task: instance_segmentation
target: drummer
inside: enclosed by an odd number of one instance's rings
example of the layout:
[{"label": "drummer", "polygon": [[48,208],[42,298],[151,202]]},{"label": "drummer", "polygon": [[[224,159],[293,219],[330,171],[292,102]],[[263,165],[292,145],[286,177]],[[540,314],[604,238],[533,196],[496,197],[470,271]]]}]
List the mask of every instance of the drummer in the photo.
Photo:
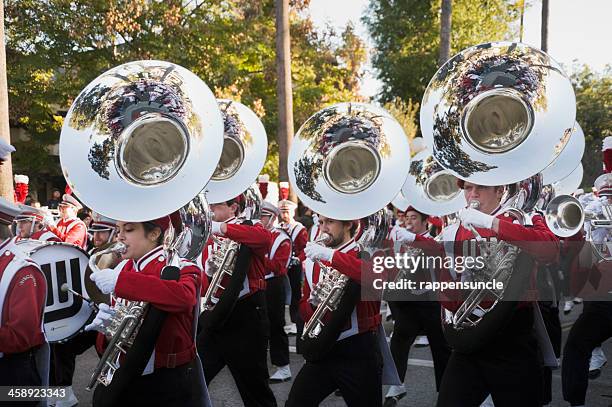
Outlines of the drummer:
[{"label": "drummer", "polygon": [[16,229],[16,234],[15,241],[26,239],[30,239],[42,241],[55,242],[61,242],[61,239],[47,228],[47,219],[51,219],[52,215],[41,208],[37,208],[25,205],[20,205],[21,212],[15,217]]}]

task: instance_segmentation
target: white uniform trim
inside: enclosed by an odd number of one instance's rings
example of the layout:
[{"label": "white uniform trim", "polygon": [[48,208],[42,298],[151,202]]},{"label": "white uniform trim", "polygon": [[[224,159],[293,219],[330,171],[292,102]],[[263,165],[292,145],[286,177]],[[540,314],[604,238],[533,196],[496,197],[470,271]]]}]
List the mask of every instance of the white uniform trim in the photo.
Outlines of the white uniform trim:
[{"label": "white uniform trim", "polygon": [[[280,231],[279,235],[276,237],[271,248],[270,253],[266,256],[270,259],[273,259],[276,253],[276,252],[282,243],[286,240],[290,240],[289,236],[284,231]],[[274,273],[271,272],[265,275],[266,280],[271,278],[274,277]],[[286,267],[288,266],[291,259],[291,256],[289,256],[285,266]]]}]

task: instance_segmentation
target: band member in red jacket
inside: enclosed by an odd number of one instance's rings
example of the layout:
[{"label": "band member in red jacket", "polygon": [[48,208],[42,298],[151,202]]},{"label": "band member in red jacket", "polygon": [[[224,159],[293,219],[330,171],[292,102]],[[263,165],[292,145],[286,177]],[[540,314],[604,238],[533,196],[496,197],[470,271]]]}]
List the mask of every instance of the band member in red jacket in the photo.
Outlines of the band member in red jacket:
[{"label": "band member in red jacket", "polygon": [[[388,292],[387,299],[394,321],[393,333],[390,343],[390,347],[400,380],[404,381],[406,373],[410,349],[418,336],[424,332],[431,346],[431,352],[433,360],[436,385],[436,389],[439,389],[443,374],[450,355],[450,349],[444,337],[440,316],[440,305],[434,293],[430,290],[418,289]],[[397,235],[399,230],[406,230],[425,237],[431,237],[428,231],[428,215],[420,212],[411,206],[402,213],[402,222],[395,225],[390,237]],[[409,280],[416,282],[436,281],[435,268],[419,267],[406,276]],[[408,392],[403,384],[399,386],[390,386],[385,397],[385,407],[394,407]],[[396,246],[396,250],[401,252],[403,248]]]},{"label": "band member in red jacket", "polygon": [[[211,382],[224,366],[228,366],[235,381],[245,406],[276,406],[276,401],[269,385],[269,376],[267,364],[267,346],[269,335],[269,324],[265,300],[265,260],[270,251],[272,243],[272,234],[260,224],[240,224],[239,214],[244,210],[245,204],[244,196],[240,195],[228,201],[213,204],[209,207],[215,214],[211,232],[222,239],[226,238],[246,246],[250,251],[246,275],[234,306],[225,318],[223,323],[213,327],[202,329],[198,337],[198,350],[203,363],[207,384]],[[211,238],[204,249],[201,263],[207,275],[212,273],[208,260],[213,252],[219,249]],[[200,318],[201,323],[206,316],[206,310]]]},{"label": "band member in red jacket", "polygon": [[270,324],[270,358],[273,365],[277,367],[276,371],[270,378],[271,383],[283,382],[291,379],[291,374],[289,362],[289,343],[287,334],[284,329],[285,323],[285,307],[287,298],[289,283],[287,276],[287,269],[290,259],[292,246],[290,236],[282,229],[274,227],[274,223],[280,212],[277,207],[265,200],[262,205],[261,224],[272,233],[273,243],[265,262],[266,276],[266,303]]},{"label": "band member in red jacket", "polygon": [[94,213],[92,223],[88,231],[92,234],[92,248],[91,252],[95,252],[95,250],[99,249],[115,241],[117,236],[117,224],[115,220],[96,213]]},{"label": "band member in red jacket", "polygon": [[49,229],[59,237],[64,242],[73,244],[82,248],[85,249],[87,245],[87,227],[84,222],[77,217],[77,213],[82,207],[79,201],[71,195],[64,194],[61,202],[59,206],[60,216],[60,221],[55,225],[49,225]]},{"label": "band member in red jacket", "polygon": [[46,225],[45,217],[51,215],[45,213],[43,210],[25,205],[21,205],[22,212],[16,216],[15,220],[17,227],[17,233],[16,240],[26,239],[30,239],[42,241],[59,242],[62,240],[56,235],[50,231]]},{"label": "band member in red jacket", "polygon": [[[534,313],[532,297],[530,301],[514,302],[515,306],[503,328],[490,334],[488,343],[479,343],[477,348],[468,352],[454,349],[444,372],[438,399],[438,407],[458,407],[479,406],[490,393],[497,407],[512,406],[539,407],[542,390],[542,377],[537,342],[533,332]],[[467,202],[479,201],[479,209],[465,208],[459,212],[459,222],[442,229],[442,243],[437,243],[433,239],[414,234],[406,230],[396,237],[396,241],[417,242],[427,255],[450,256],[456,265],[465,263],[458,258],[476,258],[480,254],[479,245],[470,229],[465,227],[471,225],[486,240],[504,240],[518,247],[538,262],[545,264],[557,261],[559,250],[559,240],[547,227],[542,216],[535,214],[525,226],[513,222],[513,218],[504,215],[500,203],[504,190],[503,186],[486,186],[460,181]],[[455,293],[441,293],[446,329],[450,329],[452,315],[462,303],[463,299]],[[443,270],[442,280],[469,281],[471,275],[469,269],[462,270],[457,265],[455,269]],[[535,261],[530,270],[514,270],[514,272],[525,272],[533,276],[537,269]]]},{"label": "band member in red jacket", "polygon": [[279,228],[284,230],[290,237],[292,244],[292,251],[287,273],[291,288],[291,301],[289,309],[291,321],[295,326],[295,332],[298,336],[302,333],[303,322],[300,318],[299,311],[299,303],[301,296],[303,278],[302,265],[304,258],[304,249],[308,240],[308,231],[301,223],[294,220],[297,204],[287,199],[283,199],[277,203],[280,211],[279,220]]},{"label": "band member in red jacket", "polygon": [[[145,301],[158,309],[167,313],[152,354],[142,375],[134,379],[121,399],[125,405],[161,405],[200,406],[209,404],[208,396],[195,346],[195,326],[199,309],[199,298],[202,282],[200,269],[193,263],[182,261],[180,265],[180,276],[178,281],[161,279],[160,275],[167,262],[162,244],[165,233],[171,223],[169,215],[152,221],[144,222],[118,222],[118,240],[126,245],[126,252],[122,255],[123,261],[113,269],[104,269],[91,274],[91,278],[103,293],[113,293],[118,302],[127,301]],[[86,329],[103,331],[114,309],[103,305],[92,323]],[[101,333],[98,337],[98,347],[101,351],[106,338]]]},{"label": "band member in red jacket", "polygon": [[[333,347],[319,360],[306,362],[296,377],[287,400],[286,407],[301,406],[316,406],[338,388],[348,406],[380,406],[382,402],[382,360],[377,335],[378,326],[381,322],[380,301],[364,301],[359,299],[353,309],[345,329],[341,331]],[[357,227],[357,221],[341,221],[319,215],[319,224],[320,232],[331,236],[326,246],[314,243],[308,243],[305,249],[306,259],[304,263],[305,278],[300,306],[300,313],[304,321],[309,321],[316,308],[312,303],[315,299],[310,294],[323,275],[318,260],[325,266],[329,266],[360,284],[361,283],[362,263],[358,256],[359,250],[354,238]]]},{"label": "band member in red jacket", "polygon": [[[48,386],[49,350],[43,330],[43,314],[46,301],[47,287],[45,278],[38,265],[11,244],[10,236],[0,246],[0,386],[9,386],[14,388],[26,386]],[[8,236],[8,229],[13,217],[20,212],[19,208],[0,197],[0,219],[3,238]],[[38,402],[19,402],[12,403],[3,402],[3,405],[37,405]]]}]

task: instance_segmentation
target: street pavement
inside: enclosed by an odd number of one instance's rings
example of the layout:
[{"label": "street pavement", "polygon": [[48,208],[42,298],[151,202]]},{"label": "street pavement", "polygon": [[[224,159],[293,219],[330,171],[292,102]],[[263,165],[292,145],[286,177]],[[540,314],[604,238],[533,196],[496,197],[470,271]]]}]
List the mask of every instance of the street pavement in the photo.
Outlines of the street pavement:
[{"label": "street pavement", "polygon": [[[412,348],[410,354],[409,365],[405,382],[408,392],[406,397],[399,402],[398,406],[411,407],[428,407],[435,406],[436,395],[432,361],[429,347],[419,348]],[[226,367],[212,382],[209,389],[214,407],[238,407],[243,405],[233,380]],[[98,360],[95,350],[91,349],[77,358],[76,371],[73,383],[74,390],[79,400],[79,406],[91,406],[91,393],[84,389]],[[612,406],[612,367],[604,367],[601,375],[598,379],[589,381],[589,386],[587,398],[587,407],[607,407]],[[553,371],[553,401],[552,406],[564,407],[569,405],[563,401],[561,390],[561,370]],[[279,406],[283,406],[290,390],[292,381],[271,385],[274,392]],[[563,337],[564,344],[572,324],[581,312],[583,306],[579,305],[567,316],[562,315]],[[291,337],[291,369],[294,376],[298,373],[304,362],[302,357],[294,353],[294,345],[295,337]],[[332,394],[320,406],[325,407],[346,406],[341,398]],[[612,341],[607,341],[604,345],[604,352],[612,361]],[[385,327],[388,333],[392,330],[392,323],[386,323]],[[270,375],[275,371],[271,366]],[[383,394],[387,391],[385,386]]]}]

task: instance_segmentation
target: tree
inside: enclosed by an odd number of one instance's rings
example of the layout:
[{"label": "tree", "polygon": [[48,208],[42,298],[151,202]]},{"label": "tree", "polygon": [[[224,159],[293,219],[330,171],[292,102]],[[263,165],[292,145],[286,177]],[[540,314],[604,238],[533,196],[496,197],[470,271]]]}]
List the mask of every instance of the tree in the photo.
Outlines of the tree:
[{"label": "tree", "polygon": [[[387,102],[398,96],[405,100],[420,100],[429,81],[436,71],[440,41],[439,29],[440,25],[440,0],[404,0],[400,1],[384,0],[371,0],[363,19],[373,40],[375,50],[372,61],[382,83],[382,90],[379,97],[382,102]],[[452,10],[451,54],[473,45],[486,42],[509,39],[514,36],[510,24],[518,18],[518,10],[515,4],[509,0],[454,0]]]},{"label": "tree", "polygon": [[[43,158],[41,168],[50,168],[59,173],[59,165],[46,155],[48,146],[57,142],[62,122],[61,116],[84,86],[104,71],[125,62],[142,59],[158,59],[171,61],[189,69],[205,81],[218,97],[230,97],[242,102],[259,114],[268,133],[269,153],[266,169],[274,180],[279,178],[276,168],[278,149],[276,139],[278,116],[278,102],[276,96],[276,55],[274,42],[275,30],[275,0],[83,0],[76,2],[57,0],[7,0],[6,5],[7,51],[11,126],[24,129],[31,136],[30,151],[36,147],[37,157]],[[292,58],[291,63],[294,102],[294,126],[299,126],[314,112],[331,103],[342,100],[355,100],[356,89],[347,86],[359,75],[360,66],[349,68],[342,53],[345,45],[341,36],[329,31],[317,32],[305,12],[309,1],[291,1],[290,25]],[[37,174],[39,164],[23,153],[17,151],[15,165],[18,170],[32,176]]]},{"label": "tree", "polygon": [[605,137],[612,136],[612,67],[608,65],[602,73],[594,73],[586,66],[576,67],[571,78],[576,95],[577,111],[576,120],[581,126],[584,132],[586,145],[582,162],[584,173],[582,185],[586,188],[592,187],[594,181],[602,172],[602,142]]},{"label": "tree", "polygon": [[549,15],[549,0],[542,0],[541,24],[541,45],[540,47],[542,51],[547,52],[548,50],[548,37]]},{"label": "tree", "polygon": [[[279,181],[288,181],[287,162],[289,150],[294,131],[293,122],[293,105],[291,73],[290,33],[289,28],[289,0],[276,0],[276,50],[277,72],[277,91],[279,116],[278,127],[279,163]],[[298,201],[294,192],[290,197],[293,201]]]},{"label": "tree", "polygon": [[[0,18],[3,18],[0,22],[0,138],[7,143],[11,143],[9,123],[8,119],[9,115],[7,79],[6,74],[6,60],[4,34],[4,3],[0,4]],[[0,196],[10,201],[13,201],[13,191],[12,170],[11,159],[9,154],[0,170]]]},{"label": "tree", "polygon": [[442,66],[450,57],[451,40],[452,8],[452,0],[442,0],[441,12],[440,17],[440,45],[438,63],[438,67]]}]

